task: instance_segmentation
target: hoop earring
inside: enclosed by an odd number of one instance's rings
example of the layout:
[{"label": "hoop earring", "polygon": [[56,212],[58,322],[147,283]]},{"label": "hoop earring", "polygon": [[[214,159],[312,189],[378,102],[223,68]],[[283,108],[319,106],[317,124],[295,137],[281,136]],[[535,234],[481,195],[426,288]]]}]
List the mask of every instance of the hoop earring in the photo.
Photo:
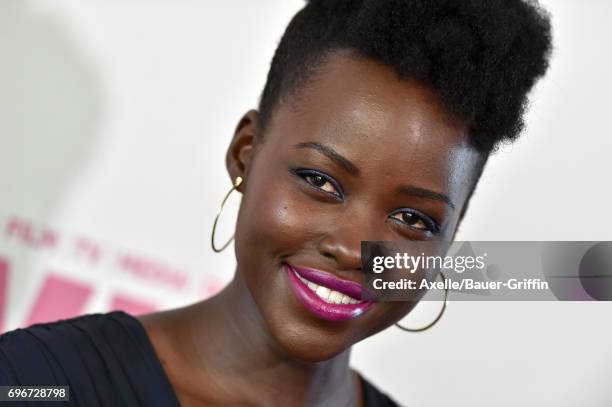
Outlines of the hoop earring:
[{"label": "hoop earring", "polygon": [[220,215],[222,212],[225,204],[230,195],[243,181],[243,177],[237,176],[235,179],[233,187],[228,191],[223,199],[217,212],[214,221],[211,236],[211,244],[213,251],[218,253],[224,250],[231,242],[234,238],[234,235],[220,248],[215,247],[215,234],[216,228]]},{"label": "hoop earring", "polygon": [[435,319],[429,324],[419,328],[410,328],[403,326],[398,323],[395,323],[396,326],[401,329],[408,332],[421,332],[426,330],[430,328],[436,324],[441,318],[447,306],[448,290],[446,286],[446,278],[442,272],[438,273],[441,277],[444,284],[445,290],[443,305],[439,313]]}]

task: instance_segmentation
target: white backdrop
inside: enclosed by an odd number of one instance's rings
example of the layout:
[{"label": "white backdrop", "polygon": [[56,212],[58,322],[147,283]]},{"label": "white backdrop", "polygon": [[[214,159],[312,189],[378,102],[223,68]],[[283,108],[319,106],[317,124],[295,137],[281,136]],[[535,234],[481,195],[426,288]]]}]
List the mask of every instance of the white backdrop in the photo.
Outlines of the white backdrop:
[{"label": "white backdrop", "polygon": [[[0,331],[63,316],[120,308],[135,312],[178,306],[211,295],[230,279],[234,266],[233,249],[215,255],[209,248],[209,234],[216,208],[230,184],[224,168],[224,154],[238,118],[257,103],[275,46],[291,16],[303,5],[297,0],[138,1],[66,0],[43,1],[3,0],[0,4],[0,318]],[[409,334],[392,328],[355,346],[352,364],[380,387],[408,406],[612,406],[612,303],[475,303],[452,303],[440,323],[427,333]],[[611,129],[609,98],[612,92],[611,1],[548,0],[543,2],[553,14],[556,48],[551,70],[533,96],[527,131],[520,141],[495,155],[486,170],[456,240],[612,240]],[[435,310],[419,306],[409,320],[428,319]],[[233,219],[230,213],[224,220],[229,231]]]}]

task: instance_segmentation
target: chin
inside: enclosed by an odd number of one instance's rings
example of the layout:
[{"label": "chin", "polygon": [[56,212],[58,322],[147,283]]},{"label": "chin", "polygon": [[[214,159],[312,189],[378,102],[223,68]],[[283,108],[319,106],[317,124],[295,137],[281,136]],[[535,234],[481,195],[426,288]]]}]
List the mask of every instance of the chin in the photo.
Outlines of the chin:
[{"label": "chin", "polygon": [[328,360],[342,353],[367,336],[363,325],[364,321],[359,318],[342,322],[324,320],[311,313],[299,303],[291,292],[286,291],[282,298],[276,298],[278,302],[265,304],[260,309],[268,331],[272,339],[283,353],[290,357],[301,361],[313,363]]}]

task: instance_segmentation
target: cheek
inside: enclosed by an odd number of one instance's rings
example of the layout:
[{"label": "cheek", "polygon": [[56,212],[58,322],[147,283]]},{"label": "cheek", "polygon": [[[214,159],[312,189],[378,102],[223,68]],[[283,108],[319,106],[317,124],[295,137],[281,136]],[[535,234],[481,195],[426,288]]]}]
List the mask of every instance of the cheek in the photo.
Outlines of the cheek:
[{"label": "cheek", "polygon": [[245,197],[240,209],[236,233],[250,244],[265,249],[268,255],[276,256],[299,244],[308,232],[307,222],[304,211],[296,201],[286,186],[275,186],[253,185],[249,192]]},{"label": "cheek", "polygon": [[265,171],[252,171],[248,186],[243,196],[238,217],[235,238],[236,255],[239,267],[243,269],[245,275],[252,283],[256,276],[259,282],[267,281],[265,270],[272,269],[276,271],[284,257],[299,253],[312,246],[316,240],[324,220],[316,216],[315,209],[316,202],[305,195],[290,174],[279,174],[277,168],[272,174]]}]

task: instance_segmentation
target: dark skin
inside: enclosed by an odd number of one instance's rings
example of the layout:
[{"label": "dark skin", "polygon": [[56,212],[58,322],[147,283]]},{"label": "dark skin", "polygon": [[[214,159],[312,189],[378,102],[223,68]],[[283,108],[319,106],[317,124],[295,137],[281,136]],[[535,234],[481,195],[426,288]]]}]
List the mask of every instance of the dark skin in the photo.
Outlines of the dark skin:
[{"label": "dark skin", "polygon": [[[239,122],[227,153],[227,169],[232,181],[239,175],[245,180],[238,190],[243,194],[235,232],[236,272],[231,283],[216,296],[184,308],[147,315],[140,317],[182,406],[247,405],[255,406],[362,405],[362,392],[356,375],[349,367],[350,346],[392,325],[410,312],[416,302],[378,302],[364,314],[347,321],[325,321],[310,313],[298,302],[281,267],[282,262],[325,270],[347,280],[360,281],[360,240],[453,240],[462,208],[467,204],[470,187],[475,181],[480,154],[469,145],[466,125],[444,109],[433,90],[417,82],[398,79],[392,69],[380,63],[337,51],[325,60],[317,74],[276,108],[263,134],[258,134],[258,112],[249,110]],[[296,169],[313,169],[325,174],[328,179],[296,174]],[[330,148],[345,159],[330,159]],[[431,220],[440,226],[438,233],[431,230]]]}]

